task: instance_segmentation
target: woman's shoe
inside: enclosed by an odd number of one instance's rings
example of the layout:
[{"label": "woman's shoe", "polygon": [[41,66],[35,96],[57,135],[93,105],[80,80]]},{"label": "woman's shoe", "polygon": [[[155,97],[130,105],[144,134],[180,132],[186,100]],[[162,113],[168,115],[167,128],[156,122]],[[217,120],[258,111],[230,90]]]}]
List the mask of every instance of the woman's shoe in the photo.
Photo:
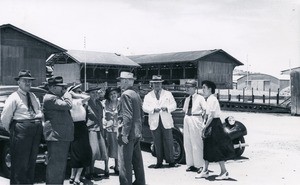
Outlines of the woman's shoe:
[{"label": "woman's shoe", "polygon": [[70,178],[69,181],[70,184],[73,184],[74,182],[74,178]]},{"label": "woman's shoe", "polygon": [[80,185],[81,182],[79,181],[74,181],[74,185]]},{"label": "woman's shoe", "polygon": [[198,174],[194,177],[197,179],[210,177],[209,176],[209,171],[208,170],[206,171],[200,171],[202,172]]},{"label": "woman's shoe", "polygon": [[220,175],[215,178],[216,180],[220,180],[229,179],[229,174],[226,170],[226,172],[221,175]]},{"label": "woman's shoe", "polygon": [[104,175],[107,179],[110,175],[109,176],[109,171],[106,171],[104,174]]},{"label": "woman's shoe", "polygon": [[118,175],[119,175],[119,171],[118,168],[115,167],[114,170],[115,174]]}]

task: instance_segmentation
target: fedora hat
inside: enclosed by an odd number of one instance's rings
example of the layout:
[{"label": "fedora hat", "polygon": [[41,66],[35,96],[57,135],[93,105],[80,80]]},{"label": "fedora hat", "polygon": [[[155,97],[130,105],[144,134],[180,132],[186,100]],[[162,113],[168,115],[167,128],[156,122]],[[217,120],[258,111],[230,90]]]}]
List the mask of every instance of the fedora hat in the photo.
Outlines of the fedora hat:
[{"label": "fedora hat", "polygon": [[109,99],[109,95],[112,91],[116,91],[118,93],[122,92],[120,91],[122,90],[118,87],[110,87],[106,89],[105,93],[104,98],[108,100]]},{"label": "fedora hat", "polygon": [[152,80],[150,80],[151,83],[155,83],[162,82],[165,80],[162,80],[162,76],[160,75],[153,75],[152,78]]},{"label": "fedora hat", "polygon": [[68,84],[64,83],[63,82],[63,77],[59,76],[54,76],[48,79],[48,85],[51,86],[55,86],[53,85],[58,86],[65,86]]},{"label": "fedora hat", "polygon": [[68,91],[73,91],[81,87],[82,86],[81,82],[80,84],[70,86]]},{"label": "fedora hat", "polygon": [[90,88],[84,92],[89,93],[93,91],[97,91],[101,89],[101,87],[92,87],[94,88]]},{"label": "fedora hat", "polygon": [[119,77],[116,78],[119,79],[132,79],[136,80],[136,79],[133,75],[133,73],[124,71],[121,72]]},{"label": "fedora hat", "polygon": [[197,81],[193,79],[191,80],[187,80],[185,84],[185,87],[197,87]]},{"label": "fedora hat", "polygon": [[32,77],[31,74],[30,70],[23,70],[19,71],[18,77],[13,78],[17,81],[21,78],[32,80],[34,80],[36,79]]}]

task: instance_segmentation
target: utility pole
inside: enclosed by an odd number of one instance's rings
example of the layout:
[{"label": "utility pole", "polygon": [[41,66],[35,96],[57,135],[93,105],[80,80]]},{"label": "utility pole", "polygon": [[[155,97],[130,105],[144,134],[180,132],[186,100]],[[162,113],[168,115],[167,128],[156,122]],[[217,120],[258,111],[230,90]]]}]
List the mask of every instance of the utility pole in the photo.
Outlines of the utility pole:
[{"label": "utility pole", "polygon": [[87,74],[86,76],[87,71],[86,67],[87,69],[86,62],[86,38],[84,35],[84,47],[85,57],[84,66],[85,64],[84,69],[84,89],[86,92],[87,88],[87,84],[86,80]]}]

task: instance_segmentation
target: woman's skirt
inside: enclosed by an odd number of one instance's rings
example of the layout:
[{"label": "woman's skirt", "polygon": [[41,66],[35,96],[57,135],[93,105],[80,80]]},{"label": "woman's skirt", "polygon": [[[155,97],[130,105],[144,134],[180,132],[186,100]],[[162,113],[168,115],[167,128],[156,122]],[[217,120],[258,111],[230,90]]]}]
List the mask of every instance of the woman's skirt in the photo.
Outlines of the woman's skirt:
[{"label": "woman's skirt", "polygon": [[70,162],[70,166],[73,168],[78,168],[87,167],[91,165],[91,161],[92,153],[91,148],[89,142],[88,130],[85,121],[81,121],[79,122],[74,122],[74,139],[71,143],[70,148],[70,158],[71,158]]},{"label": "woman's skirt", "polygon": [[221,121],[220,118],[214,118],[211,123],[206,129],[210,129],[208,128],[211,127],[211,135],[206,138],[203,139],[204,145],[204,160],[211,162],[214,162],[225,161],[233,157],[234,157],[234,151],[233,144],[231,140],[227,134],[225,132]]},{"label": "woman's skirt", "polygon": [[115,132],[106,132],[107,145],[108,155],[109,157],[113,158],[118,159],[118,148],[117,137],[117,133]]},{"label": "woman's skirt", "polygon": [[91,145],[92,151],[92,159],[95,160],[108,160],[107,150],[106,147],[105,140],[100,131],[89,131],[90,147]]}]

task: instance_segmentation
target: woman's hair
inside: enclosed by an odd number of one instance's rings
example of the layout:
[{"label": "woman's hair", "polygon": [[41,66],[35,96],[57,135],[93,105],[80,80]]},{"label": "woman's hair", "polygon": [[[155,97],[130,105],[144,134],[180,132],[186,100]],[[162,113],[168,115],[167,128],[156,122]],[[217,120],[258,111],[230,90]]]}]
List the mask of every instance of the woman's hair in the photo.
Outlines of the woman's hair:
[{"label": "woman's hair", "polygon": [[201,84],[202,86],[205,85],[209,88],[211,88],[211,91],[213,95],[215,93],[216,85],[214,82],[206,80],[204,80],[204,82],[203,80]]},{"label": "woman's hair", "polygon": [[110,96],[109,96],[112,91],[116,91],[118,93],[122,92],[120,91],[122,90],[118,87],[109,87],[108,89],[107,87],[104,97],[105,99],[110,100]]}]

